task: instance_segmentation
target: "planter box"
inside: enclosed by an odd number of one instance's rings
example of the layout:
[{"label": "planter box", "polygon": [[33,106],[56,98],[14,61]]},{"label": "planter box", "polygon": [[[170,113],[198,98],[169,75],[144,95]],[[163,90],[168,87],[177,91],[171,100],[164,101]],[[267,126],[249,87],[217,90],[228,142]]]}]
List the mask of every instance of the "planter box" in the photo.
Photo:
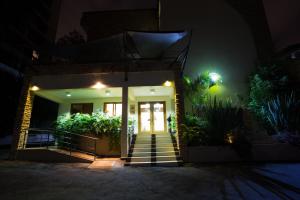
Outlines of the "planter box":
[{"label": "planter box", "polygon": [[[95,135],[89,134],[85,135],[87,136],[99,138],[98,139],[96,142],[96,155],[101,156],[119,156],[121,155],[120,151],[120,147],[118,148],[116,148],[110,149],[109,143],[110,139],[109,138],[105,136],[101,137]],[[79,137],[77,144],[78,144],[78,148],[81,150],[93,153],[95,153],[95,147],[94,140],[87,138],[81,137],[80,139]]]},{"label": "planter box", "polygon": [[291,162],[300,161],[300,148],[287,144],[253,144],[251,152],[252,152],[251,157],[242,158],[238,155],[236,151],[229,146],[208,146],[186,147],[184,159],[186,162],[203,163],[211,163],[230,162],[253,161],[257,161],[264,162],[268,161],[279,162],[287,161]]}]

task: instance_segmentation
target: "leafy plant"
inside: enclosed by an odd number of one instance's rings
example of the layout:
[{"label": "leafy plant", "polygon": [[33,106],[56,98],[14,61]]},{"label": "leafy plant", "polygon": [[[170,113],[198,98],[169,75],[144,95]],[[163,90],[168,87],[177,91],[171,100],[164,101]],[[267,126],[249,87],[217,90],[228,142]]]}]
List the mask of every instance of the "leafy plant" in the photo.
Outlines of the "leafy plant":
[{"label": "leafy plant", "polygon": [[202,106],[199,105],[194,111],[193,115],[186,115],[184,123],[182,126],[183,132],[183,137],[185,141],[188,145],[223,145],[227,143],[226,139],[227,139],[228,134],[232,132],[232,130],[242,125],[242,110],[232,105],[231,101],[228,100],[224,102],[221,100],[217,101],[216,97],[214,97],[214,100],[210,100],[206,105]]},{"label": "leafy plant", "polygon": [[269,66],[264,66],[258,67],[256,73],[250,77],[250,88],[248,108],[252,111],[261,122],[265,125],[267,120],[262,110],[266,103],[273,98],[278,94],[287,89],[286,85],[287,81],[287,77],[280,67],[274,65]]},{"label": "leafy plant", "polygon": [[250,110],[252,110],[258,118],[263,119],[264,119],[264,116],[262,112],[262,108],[265,104],[272,96],[273,85],[271,81],[267,80],[263,80],[258,74],[255,74],[252,78],[250,82],[250,87],[249,102],[248,106]]},{"label": "leafy plant", "polygon": [[190,102],[192,106],[197,104],[201,104],[206,102],[207,98],[207,89],[208,89],[210,85],[210,81],[209,72],[207,71],[205,72],[200,74],[197,78],[193,80],[189,77],[185,76],[184,78],[183,76],[184,92],[186,97]]},{"label": "leafy plant", "polygon": [[109,138],[110,146],[111,148],[120,146],[120,138],[121,118],[118,116],[110,116],[102,112],[97,112],[90,114],[86,114],[78,113],[71,115],[67,114],[59,117],[56,123],[56,130],[62,134],[66,131],[75,133],[80,134],[95,134],[101,137],[106,136]]},{"label": "leafy plant", "polygon": [[207,138],[208,136],[204,130],[205,130],[207,123],[206,121],[202,120],[198,117],[190,115],[185,115],[184,122],[181,126],[183,135],[183,140],[188,146],[207,145],[208,145],[207,141],[209,140]]},{"label": "leafy plant", "polygon": [[221,100],[217,101],[216,97],[215,96],[213,101],[210,99],[209,103],[205,106],[202,109],[202,113],[200,113],[200,115],[202,114],[204,119],[207,121],[207,127],[206,131],[209,136],[208,139],[208,143],[212,145],[221,145],[225,144],[225,139],[227,134],[237,127],[242,125],[242,109],[233,106],[231,101],[229,100],[228,100],[224,102]]},{"label": "leafy plant", "polygon": [[286,95],[282,96],[278,95],[274,98],[269,101],[263,108],[262,111],[266,118],[268,122],[275,131],[278,132],[285,130],[293,132],[298,131],[299,131],[300,123],[300,104],[299,100],[297,100],[293,92],[290,95]]},{"label": "leafy plant", "polygon": [[175,113],[171,113],[167,120],[168,120],[168,125],[170,134],[171,133],[176,133],[176,117]]}]

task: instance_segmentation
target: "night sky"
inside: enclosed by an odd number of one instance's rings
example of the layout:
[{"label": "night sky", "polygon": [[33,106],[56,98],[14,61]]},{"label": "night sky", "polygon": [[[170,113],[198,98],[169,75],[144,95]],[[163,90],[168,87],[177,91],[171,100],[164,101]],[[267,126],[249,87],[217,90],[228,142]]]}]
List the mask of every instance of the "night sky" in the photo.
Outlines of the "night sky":
[{"label": "night sky", "polygon": [[[289,45],[297,43],[300,43],[300,0],[263,0],[265,5],[266,11],[267,16],[272,36],[276,49],[280,49]],[[108,10],[129,9],[133,9],[154,8],[158,5],[156,0],[96,0],[73,1],[75,0],[63,0],[61,10],[61,14],[59,22],[57,34],[57,38],[58,38],[71,31],[75,29],[79,30],[83,32],[80,26],[80,18],[82,12],[91,11]]]}]

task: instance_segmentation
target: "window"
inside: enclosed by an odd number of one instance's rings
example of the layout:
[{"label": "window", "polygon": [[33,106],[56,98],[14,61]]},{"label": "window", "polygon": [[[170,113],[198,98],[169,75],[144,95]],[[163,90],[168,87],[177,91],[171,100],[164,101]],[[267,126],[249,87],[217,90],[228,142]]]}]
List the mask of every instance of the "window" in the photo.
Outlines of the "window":
[{"label": "window", "polygon": [[71,114],[82,113],[88,114],[92,114],[93,110],[93,103],[73,103],[75,104],[71,104]]},{"label": "window", "polygon": [[104,112],[111,116],[121,116],[122,114],[122,103],[104,103]]}]

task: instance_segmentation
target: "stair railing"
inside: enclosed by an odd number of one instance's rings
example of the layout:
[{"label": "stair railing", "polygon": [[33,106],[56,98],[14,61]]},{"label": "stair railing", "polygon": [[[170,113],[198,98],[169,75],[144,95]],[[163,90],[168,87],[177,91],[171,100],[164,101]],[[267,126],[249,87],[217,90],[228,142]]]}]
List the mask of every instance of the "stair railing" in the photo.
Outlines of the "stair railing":
[{"label": "stair railing", "polygon": [[[70,156],[71,156],[73,152],[80,152],[93,155],[95,161],[97,154],[97,142],[98,138],[84,135],[67,131],[66,131],[51,129],[30,128],[26,130],[26,137],[24,137],[23,145],[23,149],[33,148],[36,147],[49,149],[49,147],[60,148],[61,148],[68,151]],[[78,144],[78,139],[80,139],[82,138],[93,141],[93,150],[91,151],[82,150]]]}]

